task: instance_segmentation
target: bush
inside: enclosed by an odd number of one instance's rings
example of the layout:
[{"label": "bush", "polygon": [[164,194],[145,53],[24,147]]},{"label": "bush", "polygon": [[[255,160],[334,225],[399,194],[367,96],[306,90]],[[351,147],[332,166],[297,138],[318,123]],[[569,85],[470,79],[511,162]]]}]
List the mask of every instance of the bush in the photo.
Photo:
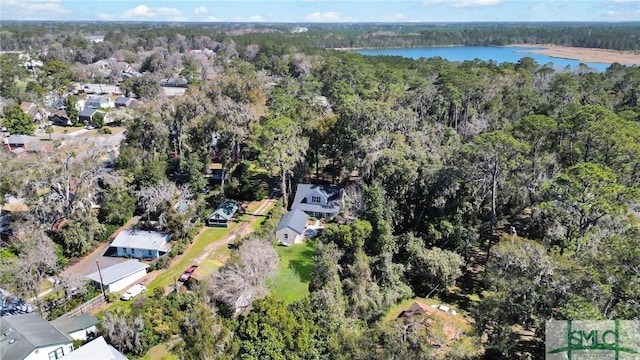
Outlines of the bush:
[{"label": "bush", "polygon": [[114,292],[107,294],[107,301],[108,303],[112,303],[118,300],[120,296],[119,297],[119,293],[115,292]]},{"label": "bush", "polygon": [[165,269],[169,267],[170,260],[169,257],[165,256],[163,256],[159,258],[156,263],[155,266],[156,269]]},{"label": "bush", "polygon": [[99,129],[99,132],[103,134],[112,134],[112,130],[110,128],[106,127],[103,127]]}]

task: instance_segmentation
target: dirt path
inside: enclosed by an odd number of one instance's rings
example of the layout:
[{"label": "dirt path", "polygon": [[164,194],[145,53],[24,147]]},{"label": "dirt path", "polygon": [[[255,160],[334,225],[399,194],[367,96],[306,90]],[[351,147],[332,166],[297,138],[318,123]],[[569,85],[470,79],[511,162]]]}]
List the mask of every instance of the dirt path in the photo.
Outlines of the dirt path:
[{"label": "dirt path", "polygon": [[199,264],[204,260],[208,258],[218,250],[223,247],[250,234],[253,230],[251,226],[256,221],[263,216],[267,209],[269,209],[278,199],[265,199],[260,205],[252,214],[249,214],[250,218],[238,226],[223,238],[207,246],[201,255],[194,260],[195,264]]}]

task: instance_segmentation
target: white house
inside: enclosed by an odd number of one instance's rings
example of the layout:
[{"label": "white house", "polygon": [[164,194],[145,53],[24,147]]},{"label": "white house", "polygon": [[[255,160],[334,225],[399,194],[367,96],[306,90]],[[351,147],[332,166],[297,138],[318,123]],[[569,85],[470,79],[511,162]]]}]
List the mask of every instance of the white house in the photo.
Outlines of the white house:
[{"label": "white house", "polygon": [[65,356],[63,360],[126,360],[129,359],[112,346],[108,344],[102,336],[97,338],[77,349],[70,354]]},{"label": "white house", "polygon": [[117,256],[123,257],[144,258],[157,258],[169,251],[171,247],[169,241],[169,235],[157,232],[131,229],[127,229],[120,232],[112,242],[111,247],[116,249]]},{"label": "white house", "polygon": [[319,185],[307,184],[298,184],[297,187],[292,209],[299,209],[311,216],[319,218],[327,218],[338,214],[344,205],[344,191],[342,188]]},{"label": "white house", "polygon": [[94,272],[86,277],[90,279],[99,287],[101,282],[105,290],[111,292],[117,292],[122,290],[141,279],[146,275],[149,265],[142,263],[138,260],[129,260],[124,262],[118,263],[103,269],[99,272]]},{"label": "white house", "polygon": [[306,213],[299,209],[293,209],[283,216],[277,226],[275,231],[277,240],[281,243],[288,246],[294,244],[301,243],[304,236],[304,232],[308,222],[309,217]]},{"label": "white house", "polygon": [[96,334],[97,330],[96,326],[100,321],[87,312],[73,317],[62,316],[50,322],[52,325],[62,332],[65,333],[75,340],[81,340],[85,341],[94,334]]},{"label": "white house", "polygon": [[6,316],[0,318],[0,359],[23,360],[42,360],[59,359],[73,351],[73,339],[69,336],[60,331],[39,315],[34,312],[29,314],[25,314]]},{"label": "white house", "polygon": [[87,108],[91,108],[95,109],[102,108],[111,108],[115,107],[115,105],[113,101],[107,96],[95,96],[93,97],[89,97],[85,102],[84,107]]}]

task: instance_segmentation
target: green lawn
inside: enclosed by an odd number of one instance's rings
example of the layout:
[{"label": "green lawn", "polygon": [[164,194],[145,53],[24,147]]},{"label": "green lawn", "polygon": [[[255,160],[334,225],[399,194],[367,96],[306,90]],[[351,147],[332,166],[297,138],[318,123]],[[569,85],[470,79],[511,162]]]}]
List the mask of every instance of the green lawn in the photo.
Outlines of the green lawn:
[{"label": "green lawn", "polygon": [[315,241],[310,241],[305,243],[294,245],[289,247],[279,246],[277,248],[280,260],[277,274],[272,281],[271,292],[274,297],[282,300],[286,303],[292,303],[309,295],[308,285],[310,281],[314,266]]}]

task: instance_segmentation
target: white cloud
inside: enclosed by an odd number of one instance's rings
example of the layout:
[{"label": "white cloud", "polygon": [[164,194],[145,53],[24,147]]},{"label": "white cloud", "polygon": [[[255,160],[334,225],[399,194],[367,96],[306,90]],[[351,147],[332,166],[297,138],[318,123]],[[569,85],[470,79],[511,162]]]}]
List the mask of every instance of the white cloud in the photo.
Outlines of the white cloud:
[{"label": "white cloud", "polygon": [[203,6],[201,6],[194,9],[194,12],[196,15],[200,15],[208,13],[208,9]]},{"label": "white cloud", "polygon": [[134,19],[138,18],[139,19],[141,18],[148,19],[156,17],[156,13],[153,12],[148,6],[144,5],[141,5],[134,8],[135,9],[128,10],[123,13],[122,17],[126,19]]},{"label": "white cloud", "polygon": [[249,18],[249,21],[254,22],[260,22],[264,21],[264,18],[262,16],[258,15],[254,15]]},{"label": "white cloud", "polygon": [[343,21],[345,20],[342,15],[342,14],[339,13],[334,11],[333,11],[322,13],[318,12],[312,13],[305,16],[305,20],[313,22],[334,22]]},{"label": "white cloud", "polygon": [[146,5],[140,5],[132,9],[124,12],[121,17],[125,19],[140,19],[145,20],[161,18],[165,20],[180,21],[188,20],[183,16],[182,12],[176,8],[164,7],[155,8],[151,8]]},{"label": "white cloud", "polygon": [[446,4],[450,5],[454,7],[466,7],[489,6],[494,6],[499,4],[503,2],[503,0],[424,0],[422,5],[429,6],[441,4]]},{"label": "white cloud", "polygon": [[1,18],[8,19],[25,20],[47,19],[52,18],[57,15],[68,14],[72,11],[62,5],[62,0],[0,0],[0,8],[3,14]]},{"label": "white cloud", "polygon": [[203,21],[208,21],[210,22],[219,21],[222,19],[219,19],[214,16],[209,16],[205,18],[204,17]]}]

